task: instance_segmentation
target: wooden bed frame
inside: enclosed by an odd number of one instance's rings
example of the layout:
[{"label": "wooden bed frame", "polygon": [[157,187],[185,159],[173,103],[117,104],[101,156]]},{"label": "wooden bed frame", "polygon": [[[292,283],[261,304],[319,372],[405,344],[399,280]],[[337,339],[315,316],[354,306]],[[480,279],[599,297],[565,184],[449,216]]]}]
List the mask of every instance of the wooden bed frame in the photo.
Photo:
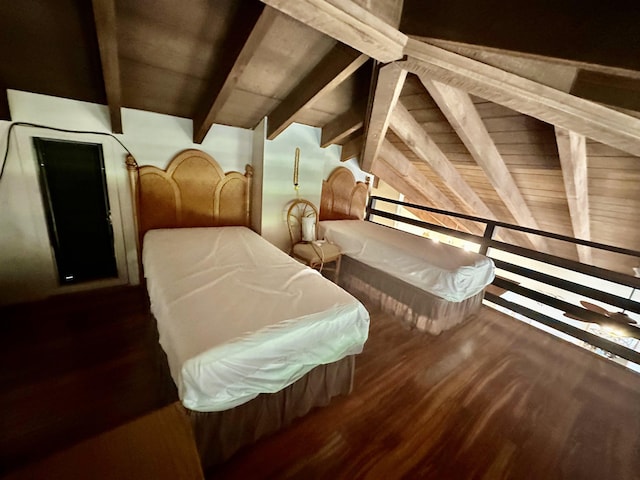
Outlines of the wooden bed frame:
[{"label": "wooden bed frame", "polygon": [[[128,156],[126,162],[129,173],[140,258],[143,235],[150,229],[219,226],[250,226],[250,199],[253,170],[248,164],[244,175],[238,172],[225,173],[211,156],[199,150],[190,149],[180,153],[173,158],[165,170],[151,166],[139,167],[132,156]],[[222,412],[197,412],[183,407],[190,419],[203,468],[223,462],[239,449],[290,424],[294,419],[304,415],[315,407],[327,405],[334,396],[351,393],[355,361],[351,356],[331,364],[318,366],[296,382],[276,393],[260,395],[250,402]],[[166,364],[167,359],[159,345],[160,360]],[[172,382],[167,365],[167,382]]]},{"label": "wooden bed frame", "polygon": [[[451,302],[431,294],[382,271],[364,264],[343,254],[341,273],[338,283],[355,296],[405,321],[409,327],[433,334],[437,334],[458,324],[478,312],[484,297],[484,291],[460,302]],[[364,219],[369,183],[356,182],[353,174],[345,167],[337,167],[323,183],[321,203],[320,220]]]},{"label": "wooden bed frame", "polygon": [[319,220],[360,219],[361,221],[364,217],[369,191],[369,177],[366,182],[356,182],[354,175],[350,170],[344,167],[338,167],[332,172],[327,180],[323,181],[319,216]]},{"label": "wooden bed frame", "polygon": [[213,157],[199,150],[189,149],[180,153],[173,158],[165,170],[152,166],[139,166],[131,155],[127,156],[126,163],[129,174],[134,210],[134,217],[140,242],[148,230],[159,228],[173,228],[240,225],[250,227],[250,201],[253,167],[247,164],[244,175],[238,172],[224,173]]}]

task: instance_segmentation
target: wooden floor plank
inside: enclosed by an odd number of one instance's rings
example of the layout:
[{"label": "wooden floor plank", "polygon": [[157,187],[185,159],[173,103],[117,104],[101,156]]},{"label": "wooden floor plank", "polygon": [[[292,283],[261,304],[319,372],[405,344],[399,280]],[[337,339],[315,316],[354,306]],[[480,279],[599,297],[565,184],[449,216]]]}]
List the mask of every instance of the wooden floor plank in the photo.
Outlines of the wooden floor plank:
[{"label": "wooden floor plank", "polygon": [[[296,421],[291,427],[242,450],[227,463],[207,473],[209,478],[345,478],[521,479],[640,478],[640,376],[589,352],[568,344],[486,307],[478,317],[436,337],[405,329],[403,324],[368,305],[372,315],[370,338],[357,360],[354,392]],[[175,399],[175,391],[160,382],[163,366],[156,361],[157,336],[144,291],[130,288],[55,299],[30,305],[0,309],[0,382],[0,474],[156,409]]]}]

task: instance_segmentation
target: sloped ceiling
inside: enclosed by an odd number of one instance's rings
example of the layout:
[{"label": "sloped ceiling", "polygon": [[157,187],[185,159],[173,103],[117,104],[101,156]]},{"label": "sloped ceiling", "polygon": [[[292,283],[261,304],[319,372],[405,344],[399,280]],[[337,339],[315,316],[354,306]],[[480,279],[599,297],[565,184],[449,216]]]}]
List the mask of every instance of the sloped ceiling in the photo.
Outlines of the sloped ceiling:
[{"label": "sloped ceiling", "polygon": [[[482,216],[631,249],[640,249],[640,230],[635,223],[640,206],[640,131],[634,132],[640,113],[640,39],[636,32],[640,14],[632,3],[617,5],[615,10],[605,3],[587,9],[582,2],[469,1],[438,2],[375,0],[264,0],[191,0],[183,3],[170,0],[56,0],[27,0],[0,4],[0,116],[10,119],[4,89],[11,88],[109,105],[113,131],[121,131],[121,106],[193,119],[194,141],[201,142],[213,122],[251,129],[268,116],[271,139],[293,121],[323,128],[322,144],[343,144],[343,160],[357,156],[362,165],[416,203]],[[427,61],[402,57],[403,32],[418,41],[464,61],[472,61],[532,82],[527,106],[476,82],[477,71],[464,78],[454,69],[447,72]],[[523,245],[627,273],[640,262],[637,258],[582,251],[566,244],[521,236],[510,239]],[[566,122],[565,113],[538,115],[547,105],[548,88],[565,96],[557,100],[596,118],[592,126],[575,119]],[[599,111],[571,99],[588,99]],[[475,227],[463,222],[457,227],[472,231]],[[607,131],[619,124],[622,134]],[[429,215],[427,220],[452,223]]]}]

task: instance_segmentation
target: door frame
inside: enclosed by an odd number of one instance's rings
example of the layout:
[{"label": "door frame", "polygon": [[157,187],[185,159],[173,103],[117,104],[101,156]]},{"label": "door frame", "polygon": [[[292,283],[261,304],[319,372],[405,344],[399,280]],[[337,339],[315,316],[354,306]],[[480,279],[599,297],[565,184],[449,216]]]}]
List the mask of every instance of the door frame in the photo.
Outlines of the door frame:
[{"label": "door frame", "polygon": [[[131,202],[125,163],[125,153],[113,138],[103,135],[60,132],[42,128],[30,128],[16,130],[16,148],[24,178],[26,179],[29,202],[25,207],[33,220],[32,227],[39,244],[38,253],[42,265],[46,265],[46,272],[43,272],[42,296],[61,294],[129,284],[138,284],[138,265],[133,218],[131,211]],[[102,146],[108,199],[110,203],[114,242],[114,250],[119,277],[65,285],[59,284],[53,247],[50,242],[45,210],[42,201],[42,194],[39,183],[38,159],[33,137],[48,138],[46,139],[100,144]]]}]

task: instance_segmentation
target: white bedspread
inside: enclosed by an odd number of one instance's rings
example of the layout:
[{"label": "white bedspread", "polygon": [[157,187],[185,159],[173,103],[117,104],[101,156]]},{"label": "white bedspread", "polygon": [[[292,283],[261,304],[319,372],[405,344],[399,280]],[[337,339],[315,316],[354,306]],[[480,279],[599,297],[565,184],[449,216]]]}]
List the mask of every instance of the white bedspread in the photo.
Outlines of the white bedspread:
[{"label": "white bedspread", "polygon": [[318,235],[340,246],[342,253],[372,267],[376,268],[448,301],[459,302],[479,293],[487,285],[494,280],[494,264],[488,257],[441,243],[435,243],[429,239],[371,222],[359,220],[320,221]]},{"label": "white bedspread", "polygon": [[314,271],[297,262],[250,230],[243,227],[223,227],[159,230],[148,231],[144,239],[143,262],[152,311],[157,320],[160,342],[167,355],[172,376],[178,387],[180,398],[187,408],[198,411],[222,411],[249,401],[259,394],[276,392],[298,380],[317,365],[330,363],[361,352],[368,335],[369,316],[362,304],[349,294]]}]

